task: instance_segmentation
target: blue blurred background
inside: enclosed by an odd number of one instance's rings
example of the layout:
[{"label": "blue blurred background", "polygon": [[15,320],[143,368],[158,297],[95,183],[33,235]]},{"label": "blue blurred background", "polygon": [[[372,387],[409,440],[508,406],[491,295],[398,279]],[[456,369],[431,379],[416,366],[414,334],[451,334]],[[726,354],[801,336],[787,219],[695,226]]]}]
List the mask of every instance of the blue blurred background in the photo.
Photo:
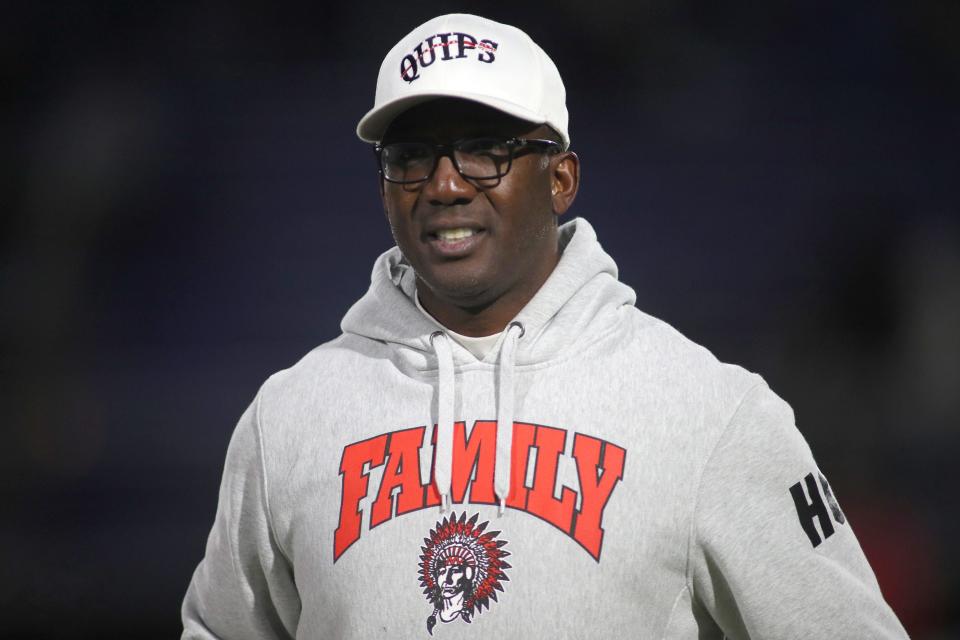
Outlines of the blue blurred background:
[{"label": "blue blurred background", "polygon": [[267,376],[338,333],[341,314],[365,291],[374,258],[392,244],[380,207],[371,152],[352,132],[371,104],[381,57],[406,31],[436,14],[467,10],[522,27],[552,55],[567,83],[573,144],[583,163],[583,185],[573,213],[590,219],[646,311],[671,323],[722,358],[758,371],[788,401],[857,533],[889,600],[915,639],[960,638],[955,461],[960,450],[960,195],[957,152],[960,133],[960,4],[952,0],[722,3],[667,0],[518,3],[386,3],[38,2],[6,6],[0,24],[0,128],[3,202],[0,220],[0,396],[5,412],[0,460],[0,628],[8,638],[177,637],[180,602],[212,524],[226,444],[236,420]]}]

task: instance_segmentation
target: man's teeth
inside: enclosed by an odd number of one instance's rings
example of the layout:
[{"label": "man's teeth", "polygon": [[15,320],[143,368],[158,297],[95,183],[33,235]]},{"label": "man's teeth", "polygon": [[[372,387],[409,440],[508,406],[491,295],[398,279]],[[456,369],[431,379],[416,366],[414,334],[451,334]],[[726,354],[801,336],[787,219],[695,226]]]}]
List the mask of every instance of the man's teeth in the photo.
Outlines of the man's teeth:
[{"label": "man's teeth", "polygon": [[475,234],[474,230],[466,228],[458,228],[456,229],[439,230],[436,234],[439,239],[445,241],[452,241],[461,240],[470,237]]}]

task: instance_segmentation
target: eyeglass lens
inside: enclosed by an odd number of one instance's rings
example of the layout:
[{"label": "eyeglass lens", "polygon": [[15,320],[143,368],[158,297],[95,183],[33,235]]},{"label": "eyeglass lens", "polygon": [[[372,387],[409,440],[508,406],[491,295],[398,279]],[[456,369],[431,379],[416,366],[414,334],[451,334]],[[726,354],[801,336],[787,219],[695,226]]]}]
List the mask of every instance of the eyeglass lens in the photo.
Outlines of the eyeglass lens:
[{"label": "eyeglass lens", "polygon": [[[511,162],[511,145],[506,141],[494,139],[474,139],[460,142],[454,145],[452,155],[458,170],[464,177],[474,179],[495,179],[503,176],[509,169]],[[385,177],[389,180],[397,182],[412,182],[426,180],[432,173],[438,158],[438,147],[425,143],[392,143],[383,146],[381,161]]]}]

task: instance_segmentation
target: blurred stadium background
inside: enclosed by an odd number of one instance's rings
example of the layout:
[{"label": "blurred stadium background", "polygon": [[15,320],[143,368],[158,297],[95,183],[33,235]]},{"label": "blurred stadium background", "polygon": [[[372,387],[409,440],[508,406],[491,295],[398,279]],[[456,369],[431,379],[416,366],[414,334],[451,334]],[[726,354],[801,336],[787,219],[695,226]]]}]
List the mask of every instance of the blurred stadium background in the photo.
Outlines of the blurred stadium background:
[{"label": "blurred stadium background", "polygon": [[366,288],[373,259],[392,243],[380,209],[371,154],[352,131],[371,103],[380,60],[398,38],[432,15],[465,10],[521,26],[554,57],[567,83],[573,144],[584,165],[584,183],[573,212],[591,220],[643,309],[670,322],[722,358],[758,371],[789,402],[872,562],[884,592],[915,639],[959,638],[956,458],[960,450],[960,164],[960,4],[952,0],[724,3],[671,0],[556,2],[540,6],[494,0],[483,4],[425,3],[36,2],[5,6],[0,22],[0,133],[4,200],[0,217],[0,395],[5,411],[0,459],[0,635],[12,638],[170,638],[179,634],[179,605],[213,519],[225,447],[235,422],[266,376],[337,334],[341,315]]}]

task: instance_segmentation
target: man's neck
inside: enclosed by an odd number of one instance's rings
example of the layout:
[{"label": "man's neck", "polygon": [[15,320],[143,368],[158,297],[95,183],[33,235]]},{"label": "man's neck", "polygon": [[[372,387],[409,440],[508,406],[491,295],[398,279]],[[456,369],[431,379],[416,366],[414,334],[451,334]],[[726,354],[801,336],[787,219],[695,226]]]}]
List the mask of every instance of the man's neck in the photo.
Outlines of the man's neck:
[{"label": "man's neck", "polygon": [[[496,302],[487,307],[481,308],[465,308],[443,302],[429,294],[419,293],[420,303],[427,312],[443,326],[452,331],[463,336],[474,337],[488,336],[501,332],[509,321],[503,319],[505,314],[492,307],[497,304]],[[425,285],[421,291],[429,291]]]},{"label": "man's neck", "polygon": [[440,297],[422,280],[417,279],[417,293],[420,303],[429,314],[443,326],[461,335],[471,337],[481,337],[500,333],[519,313],[540,289],[556,266],[560,257],[558,252],[556,258],[540,276],[531,282],[528,289],[512,289],[486,303],[473,304],[469,301],[447,300]]}]

